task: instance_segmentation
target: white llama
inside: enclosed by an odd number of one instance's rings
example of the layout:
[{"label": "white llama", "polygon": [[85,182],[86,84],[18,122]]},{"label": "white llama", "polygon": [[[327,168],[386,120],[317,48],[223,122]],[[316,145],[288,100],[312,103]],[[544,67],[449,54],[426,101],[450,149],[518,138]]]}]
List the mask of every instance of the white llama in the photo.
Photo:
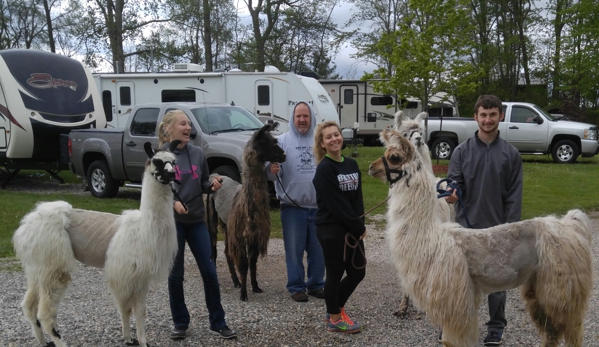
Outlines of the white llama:
[{"label": "white llama", "polygon": [[[390,175],[403,177],[391,187],[387,216],[387,234],[390,250],[404,286],[416,305],[425,312],[432,322],[443,327],[442,342],[444,346],[471,346],[476,343],[478,331],[477,314],[481,298],[489,293],[521,287],[522,298],[542,338],[542,347],[557,346],[560,339],[565,339],[565,346],[581,347],[583,343],[583,324],[593,284],[593,269],[590,245],[593,232],[588,216],[579,210],[572,210],[562,217],[548,216],[512,223],[508,223],[485,229],[466,229],[455,223],[441,223],[434,215],[436,195],[431,173],[422,169],[422,160],[411,143],[392,129],[381,132],[381,140],[386,146],[385,157],[391,170],[402,171]],[[370,165],[369,174],[386,182],[386,170],[380,158]]]},{"label": "white llama", "polygon": [[[147,346],[145,329],[146,307],[146,296],[150,284],[166,280],[171,268],[177,248],[171,185],[174,180],[174,155],[166,150],[154,153],[149,142],[144,145],[149,159],[143,176],[140,209],[125,211],[120,215],[72,208],[67,202],[61,201],[38,203],[34,209],[23,218],[13,237],[15,251],[22,264],[27,280],[27,289],[22,304],[23,311],[30,323],[35,337],[41,345],[47,345],[42,330],[49,334],[53,342],[49,342],[47,346],[66,347],[58,331],[56,321],[58,306],[65,293],[77,260],[86,265],[103,268],[108,286],[120,312],[125,344]],[[136,315],[137,340],[133,340],[130,335],[129,320],[132,312]]]}]

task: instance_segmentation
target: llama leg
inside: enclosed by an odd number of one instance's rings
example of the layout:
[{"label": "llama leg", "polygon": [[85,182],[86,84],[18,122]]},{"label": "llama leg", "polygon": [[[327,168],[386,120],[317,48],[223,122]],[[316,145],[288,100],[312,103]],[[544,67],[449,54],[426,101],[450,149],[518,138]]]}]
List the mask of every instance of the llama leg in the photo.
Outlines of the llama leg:
[{"label": "llama leg", "polygon": [[115,296],[115,290],[111,290],[114,297],[115,297],[121,318],[122,330],[124,340],[126,345],[135,345],[137,341],[135,341],[131,338],[130,329],[129,322],[130,324],[130,318],[132,310],[132,302],[134,301],[132,297],[128,296],[124,298]]},{"label": "llama leg", "polygon": [[23,310],[24,314],[30,323],[32,328],[33,334],[37,340],[42,346],[46,345],[46,341],[44,337],[42,332],[41,325],[37,318],[37,313],[39,305],[39,294],[37,289],[35,285],[28,283],[28,288],[25,295],[21,305]]},{"label": "llama leg", "polygon": [[241,287],[240,300],[245,301],[249,300],[248,299],[247,292],[247,281],[248,263],[248,259],[246,254],[243,254],[240,258],[238,262],[238,266],[240,274],[241,280]]},{"label": "llama leg", "polygon": [[402,300],[399,306],[399,309],[393,313],[395,316],[399,316],[401,317],[406,315],[409,305],[409,296],[406,294],[404,294],[402,298]]},{"label": "llama leg", "polygon": [[257,250],[253,250],[250,254],[250,260],[249,258],[250,264],[249,262],[251,281],[252,291],[255,293],[261,293],[264,291],[258,286],[257,277],[257,264],[258,254]]},{"label": "llama leg", "polygon": [[134,312],[136,320],[137,335],[137,339],[142,347],[147,347],[145,323],[147,315],[146,308],[146,304],[145,300],[147,293],[147,289],[136,295],[136,302],[134,306]]},{"label": "llama leg", "polygon": [[526,283],[521,288],[522,297],[526,302],[526,307],[529,313],[541,336],[542,347],[550,347],[557,346],[559,341],[559,335],[552,323],[551,319],[547,315],[544,309],[540,304],[535,291],[533,283]]},{"label": "llama leg", "polygon": [[58,306],[66,291],[66,287],[71,278],[68,274],[64,274],[58,278],[56,285],[60,285],[60,287],[48,289],[49,288],[43,289],[40,292],[38,315],[39,323],[44,330],[49,334],[56,347],[64,347],[68,346],[60,339],[62,338],[57,328],[56,321]]},{"label": "llama leg", "polygon": [[[225,240],[225,256],[229,270],[231,277],[233,283],[235,288],[240,288],[241,286],[240,282],[237,275],[235,268],[235,265],[233,260],[229,253],[228,244],[227,240]],[[225,227],[225,239],[227,236],[227,230]]]}]

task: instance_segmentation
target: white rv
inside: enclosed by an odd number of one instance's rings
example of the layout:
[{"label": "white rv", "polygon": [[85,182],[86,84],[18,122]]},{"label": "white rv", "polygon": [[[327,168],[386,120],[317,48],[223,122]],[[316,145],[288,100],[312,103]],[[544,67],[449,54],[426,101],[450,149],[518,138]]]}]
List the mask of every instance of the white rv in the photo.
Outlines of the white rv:
[{"label": "white rv", "polygon": [[106,124],[101,101],[90,71],[86,66],[77,60],[53,53],[36,50],[18,49],[0,50],[0,165],[9,170],[32,169],[41,169],[53,174],[54,170],[67,169],[68,159],[61,161],[61,134],[68,134],[71,129],[104,128]]},{"label": "white rv", "polygon": [[272,119],[280,123],[279,131],[287,131],[289,116],[294,105],[301,100],[311,103],[319,121],[333,120],[338,122],[338,117],[332,100],[317,80],[287,72],[272,71],[266,72],[243,72],[239,71],[219,72],[201,72],[201,66],[193,64],[176,64],[173,72],[143,73],[125,73],[121,74],[103,73],[94,73],[94,78],[102,96],[104,108],[109,127],[124,128],[133,105],[154,102],[176,102],[181,101],[225,103],[243,107],[258,116],[261,120]]},{"label": "white rv", "polygon": [[[422,104],[420,100],[413,98],[397,101],[395,97],[374,92],[372,81],[350,80],[319,80],[320,83],[334,102],[342,128],[354,128],[357,122],[359,129],[357,135],[368,143],[372,143],[377,140],[381,130],[393,126],[394,114],[402,108],[404,115],[412,118],[422,111]],[[439,102],[447,94],[439,93],[429,100],[429,117],[436,117],[442,115],[446,117],[457,115],[456,109],[447,102]]]}]

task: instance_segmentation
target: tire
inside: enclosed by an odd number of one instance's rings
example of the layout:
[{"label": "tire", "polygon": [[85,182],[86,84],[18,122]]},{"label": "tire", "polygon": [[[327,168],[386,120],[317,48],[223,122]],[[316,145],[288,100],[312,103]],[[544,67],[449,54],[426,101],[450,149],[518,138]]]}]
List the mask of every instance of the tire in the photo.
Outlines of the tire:
[{"label": "tire", "polygon": [[226,176],[240,183],[241,183],[241,176],[239,170],[233,166],[229,165],[223,165],[214,169],[212,172],[223,176]]},{"label": "tire", "polygon": [[569,140],[561,140],[556,143],[553,147],[551,152],[553,160],[556,163],[564,164],[569,163],[574,163],[579,155],[579,150],[577,145],[573,141]]},{"label": "tire", "polygon": [[455,142],[449,138],[445,137],[441,137],[434,141],[431,148],[432,159],[445,159],[449,160],[456,146]]},{"label": "tire", "polygon": [[106,161],[104,160],[97,160],[92,162],[87,171],[87,184],[91,194],[97,198],[113,198],[117,195],[119,187],[119,182],[113,179]]}]

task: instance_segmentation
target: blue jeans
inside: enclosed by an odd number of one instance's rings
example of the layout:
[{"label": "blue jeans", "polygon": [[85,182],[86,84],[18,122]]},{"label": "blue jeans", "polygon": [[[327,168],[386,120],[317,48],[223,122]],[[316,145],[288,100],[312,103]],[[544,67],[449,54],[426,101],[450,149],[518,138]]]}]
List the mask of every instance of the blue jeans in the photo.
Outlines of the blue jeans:
[{"label": "blue jeans", "polygon": [[[305,209],[290,205],[282,204],[280,208],[283,231],[283,235],[288,281],[286,287],[291,294],[306,291],[310,292],[324,287],[324,276],[325,272],[324,259],[322,248],[317,238],[314,220],[316,209]],[[307,254],[307,283],[303,264],[304,250]]]},{"label": "blue jeans", "polygon": [[221,303],[219,284],[215,264],[211,259],[211,246],[210,237],[205,222],[188,224],[176,222],[178,249],[171,272],[168,279],[169,300],[172,317],[175,328],[186,330],[189,327],[190,317],[185,301],[183,285],[184,277],[184,253],[186,240],[197,264],[203,281],[206,305],[209,313],[210,329],[219,329],[226,325],[224,310]]}]

